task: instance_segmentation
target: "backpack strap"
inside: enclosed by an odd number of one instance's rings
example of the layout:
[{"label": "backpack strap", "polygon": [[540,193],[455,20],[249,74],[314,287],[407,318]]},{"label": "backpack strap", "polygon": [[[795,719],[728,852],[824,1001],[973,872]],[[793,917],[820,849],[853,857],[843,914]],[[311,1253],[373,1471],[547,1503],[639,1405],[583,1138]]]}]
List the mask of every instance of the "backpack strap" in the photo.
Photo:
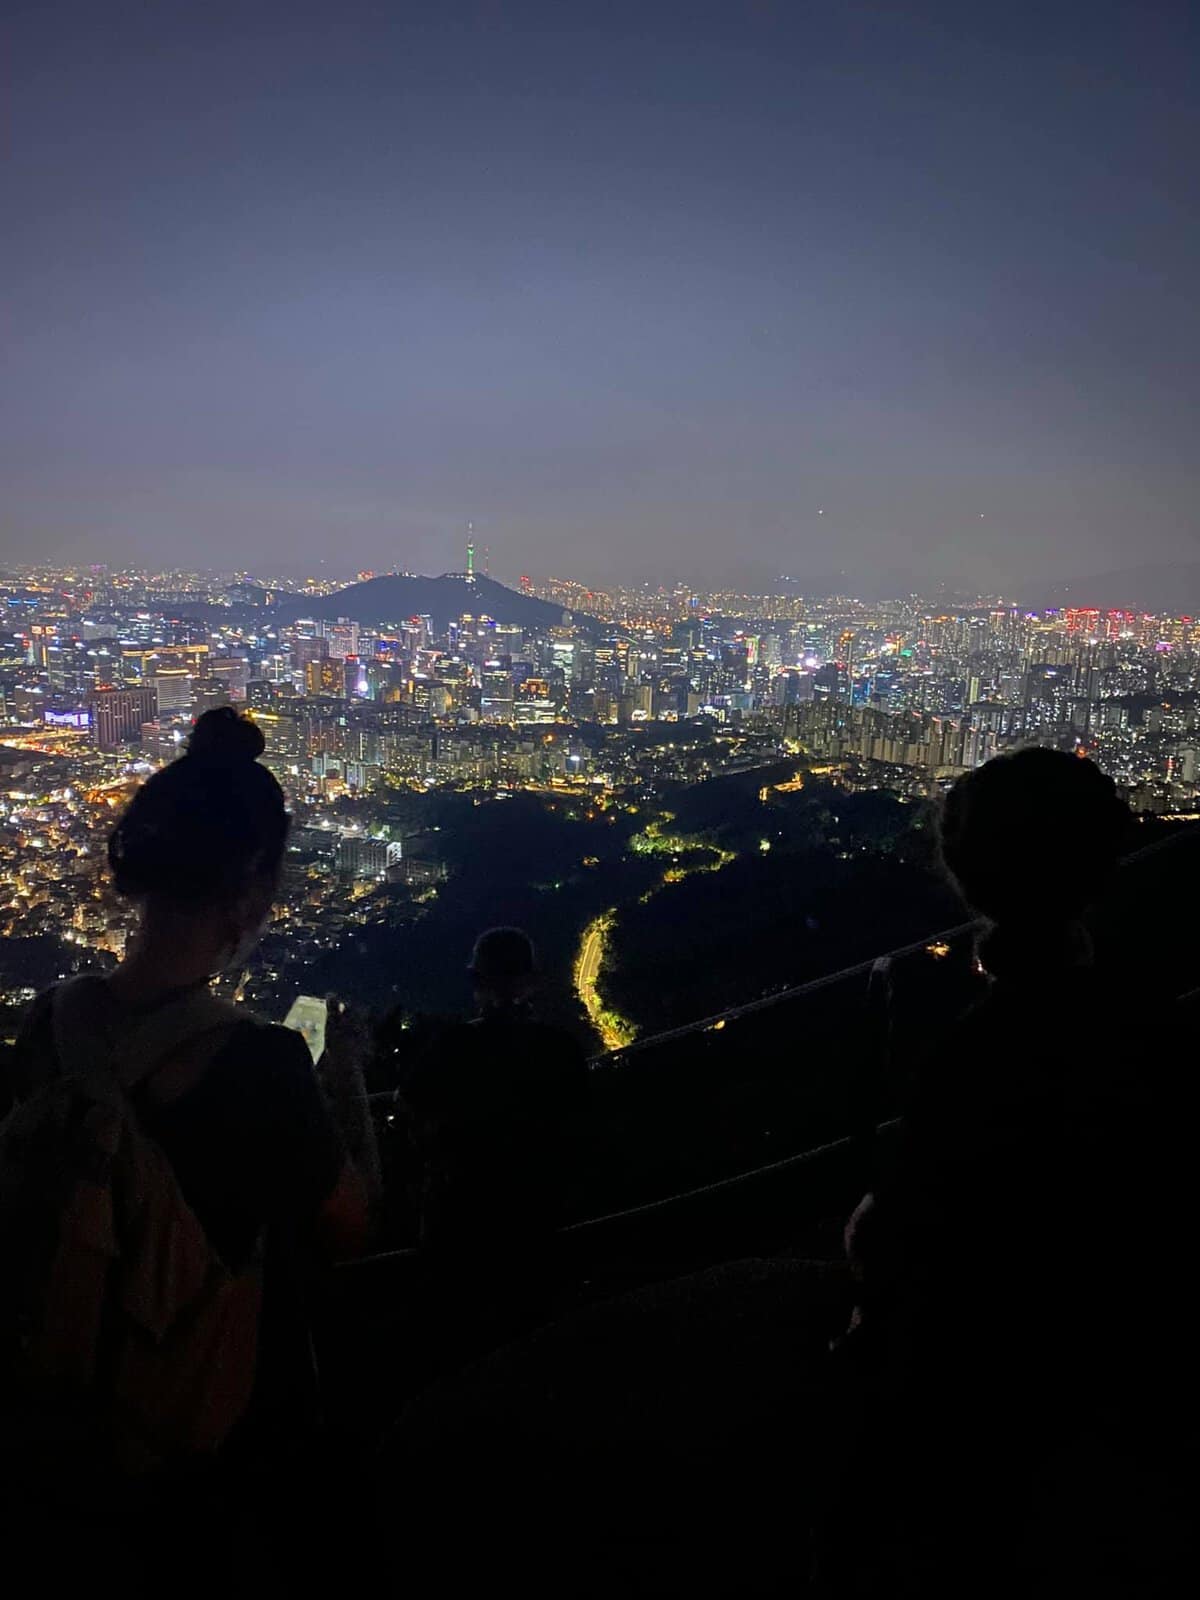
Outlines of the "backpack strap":
[{"label": "backpack strap", "polygon": [[54,992],[52,1018],[55,1047],[61,1071],[84,1079],[96,1097],[109,1102],[145,1081],[189,1043],[238,1023],[243,1014],[232,1004],[218,998],[205,986],[175,996],[124,1028],[106,983],[101,978],[83,977],[62,985]]},{"label": "backpack strap", "polygon": [[247,1015],[231,1003],[220,999],[205,986],[185,993],[165,1003],[138,1021],[118,1038],[112,1069],[126,1092],[144,1082],[160,1068],[166,1066],[181,1049],[207,1036],[230,1029]]}]

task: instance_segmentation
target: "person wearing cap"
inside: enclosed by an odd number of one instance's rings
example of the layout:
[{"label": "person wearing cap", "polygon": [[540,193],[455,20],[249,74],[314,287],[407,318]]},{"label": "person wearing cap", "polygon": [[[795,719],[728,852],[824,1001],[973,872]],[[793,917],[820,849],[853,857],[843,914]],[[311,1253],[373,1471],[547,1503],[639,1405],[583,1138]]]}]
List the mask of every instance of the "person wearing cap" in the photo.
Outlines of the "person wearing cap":
[{"label": "person wearing cap", "polygon": [[482,1017],[492,1016],[528,1005],[537,980],[537,964],[533,945],[528,935],[518,928],[498,927],[483,933],[476,941],[467,970],[473,982]]},{"label": "person wearing cap", "polygon": [[501,927],[485,931],[476,942],[467,968],[479,1010],[475,1020],[449,1028],[413,1070],[402,1092],[420,1171],[419,1241],[425,1249],[459,1257],[508,1258],[548,1235],[567,1218],[567,1182],[572,1166],[569,1153],[586,1110],[589,1082],[586,1061],[578,1042],[565,1030],[538,1020],[532,1005],[540,974],[532,941],[521,929]]}]

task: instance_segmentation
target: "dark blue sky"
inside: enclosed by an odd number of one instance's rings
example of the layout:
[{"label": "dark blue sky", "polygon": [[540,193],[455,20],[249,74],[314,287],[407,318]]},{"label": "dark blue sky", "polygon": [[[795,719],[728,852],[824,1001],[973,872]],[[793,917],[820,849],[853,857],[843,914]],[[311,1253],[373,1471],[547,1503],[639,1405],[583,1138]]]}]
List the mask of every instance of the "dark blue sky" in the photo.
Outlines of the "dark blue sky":
[{"label": "dark blue sky", "polygon": [[208,1],[8,0],[2,41],[5,118],[0,553],[264,567],[455,566],[469,517],[498,574],[718,578],[891,569],[1011,588],[1041,579],[1197,556],[1199,12],[1187,3],[856,4],[856,0],[626,0]]}]

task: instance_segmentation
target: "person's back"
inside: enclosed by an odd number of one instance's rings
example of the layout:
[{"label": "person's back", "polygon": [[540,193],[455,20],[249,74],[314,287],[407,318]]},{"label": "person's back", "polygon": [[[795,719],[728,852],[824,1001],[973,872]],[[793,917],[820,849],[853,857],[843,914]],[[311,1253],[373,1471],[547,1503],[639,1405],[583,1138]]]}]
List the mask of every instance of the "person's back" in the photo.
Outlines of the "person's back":
[{"label": "person's back", "polygon": [[[346,1156],[317,1086],[307,1049],[298,1034],[247,1015],[171,1052],[128,1096],[140,1127],[165,1155],[183,1196],[217,1257],[234,1274],[261,1258],[263,1293],[251,1423],[258,1427],[295,1429],[311,1421],[315,1402],[304,1305],[304,1280],[322,1209],[339,1182]],[[71,1066],[58,1057],[53,1016],[55,990],[35,1003],[15,1048],[15,1074],[20,1095],[27,1097]],[[125,1007],[109,985],[97,981],[95,1028],[111,1039],[153,1020],[164,1005]]]},{"label": "person's back", "polygon": [[[906,1252],[913,1263],[927,1253],[922,1274],[959,1294],[973,1276],[995,1279],[1001,1260],[1012,1263],[1054,1219],[1045,1212],[1049,1196],[1070,1185],[1076,1168],[1093,1160],[1107,1138],[1108,1059],[1122,1056],[1118,1041],[1128,1030],[1121,1000],[1097,978],[1082,918],[1115,864],[1129,821],[1110,784],[1092,764],[1051,750],[1029,750],[999,758],[961,780],[948,795],[940,826],[945,863],[971,905],[991,920],[977,953],[988,984],[981,999],[951,1026],[917,1073],[903,1122],[900,1156],[888,1192],[898,1231],[908,1212]],[[1099,1037],[1112,1047],[1099,1055],[1088,1044]]]},{"label": "person's back", "polygon": [[1018,1359],[1044,1365],[1055,1342],[1090,1315],[1086,1306],[1101,1280],[1101,1262],[1113,1244],[1113,1218],[1122,1211],[1119,1141],[1130,1129],[1122,1075],[1082,1045],[1082,1029],[1096,1029],[1117,1061],[1131,1040],[1126,1016],[1089,968],[1057,972],[1053,982],[1026,982],[1017,974],[994,978],[987,994],[946,1031],[943,1049],[920,1066],[908,1093],[894,1165],[878,1188],[869,1246],[859,1240],[887,1280],[887,1294],[902,1298],[926,1349],[938,1343],[951,1327],[957,1350],[1003,1361],[1014,1376]]},{"label": "person's back", "polygon": [[[60,1099],[83,1128],[107,1126],[119,1140],[112,1161],[78,1172],[72,1196],[32,1182],[14,1195],[19,1205],[39,1199],[46,1216],[65,1201],[111,1230],[114,1258],[125,1265],[145,1259],[145,1285],[161,1267],[160,1298],[186,1342],[187,1306],[170,1292],[171,1240],[147,1237],[146,1223],[171,1227],[206,1280],[255,1278],[261,1289],[229,1303],[250,1361],[250,1409],[231,1413],[202,1456],[278,1457],[283,1438],[312,1421],[312,1368],[302,1304],[305,1259],[353,1252],[366,1234],[366,1203],[362,1182],[349,1164],[300,1037],[217,1001],[207,991],[211,977],[245,958],[268,914],[289,825],[281,790],[256,759],[264,747],[260,731],[228,709],[200,718],[187,753],[140,788],[111,836],[109,857],[117,891],[139,904],[140,926],[114,975],[67,984],[36,1001],[16,1048],[13,1075],[19,1114],[37,1120],[39,1105]],[[79,1415],[107,1413],[112,1375],[102,1358],[77,1386]],[[36,1172],[36,1148],[13,1146],[5,1188]],[[171,1472],[188,1463],[186,1444],[162,1465]],[[104,1304],[100,1326],[131,1308]],[[106,1105],[99,1120],[88,1109],[92,1096]],[[193,1339],[189,1359],[204,1359]]]},{"label": "person's back", "polygon": [[[893,1165],[850,1226],[851,1252],[863,1279],[862,1320],[852,1342],[880,1387],[871,1444],[866,1459],[874,1510],[905,1552],[900,1565],[933,1593],[952,1576],[962,1591],[985,1592],[982,1549],[998,1575],[1006,1570],[1036,1463],[1094,1406],[1098,1383],[1115,1395],[1113,1358],[1121,1341],[1112,1315],[1112,1266],[1130,1244],[1133,1212],[1122,1142],[1135,1140],[1139,1096],[1128,1069],[1139,1023],[1125,997],[1097,976],[1083,922],[1085,908],[1107,881],[1127,836],[1128,813],[1093,764],[1053,751],[1031,750],[998,759],[961,780],[947,798],[942,819],[942,855],[969,903],[990,920],[977,952],[988,981],[985,995],[950,1026],[914,1077]],[[908,1457],[919,1438],[925,1468],[914,1478]]]},{"label": "person's back", "polygon": [[581,1048],[566,1031],[536,1020],[526,995],[534,970],[532,948],[515,930],[496,930],[480,939],[471,968],[482,1006],[477,1020],[450,1028],[411,1073],[403,1090],[423,1171],[420,1225],[422,1244],[444,1249],[492,1252],[507,1239],[519,1247],[551,1231],[565,1219],[566,1190],[588,1094],[588,1072]]}]

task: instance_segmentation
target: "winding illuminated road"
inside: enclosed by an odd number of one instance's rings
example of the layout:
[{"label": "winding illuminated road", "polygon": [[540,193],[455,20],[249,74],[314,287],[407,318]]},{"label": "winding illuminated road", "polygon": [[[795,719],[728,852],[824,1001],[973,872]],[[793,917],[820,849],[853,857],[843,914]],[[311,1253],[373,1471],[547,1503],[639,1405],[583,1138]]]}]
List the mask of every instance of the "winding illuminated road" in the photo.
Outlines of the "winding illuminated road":
[{"label": "winding illuminated road", "polygon": [[585,934],[578,961],[577,974],[577,984],[587,1004],[589,996],[595,996],[596,984],[604,951],[604,932],[594,923]]},{"label": "winding illuminated road", "polygon": [[633,1041],[635,1030],[626,1020],[606,1010],[597,989],[597,981],[604,959],[607,941],[615,914],[615,908],[611,908],[585,927],[576,961],[574,975],[577,992],[606,1048],[614,1051]]}]

